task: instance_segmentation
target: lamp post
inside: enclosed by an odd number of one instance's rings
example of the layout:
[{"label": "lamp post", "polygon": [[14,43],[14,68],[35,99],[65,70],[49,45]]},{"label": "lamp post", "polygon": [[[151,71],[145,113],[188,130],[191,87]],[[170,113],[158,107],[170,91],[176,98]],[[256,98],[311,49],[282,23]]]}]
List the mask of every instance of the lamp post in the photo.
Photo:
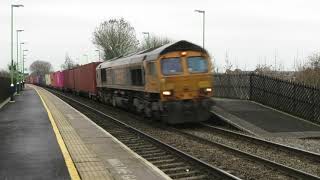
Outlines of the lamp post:
[{"label": "lamp post", "polygon": [[13,11],[14,7],[23,7],[23,5],[19,5],[21,4],[17,5],[11,5],[11,70],[10,68],[11,74],[11,86],[10,84],[11,90],[11,97],[10,101],[12,102],[14,101],[14,97],[13,96],[15,91],[13,81],[14,70],[13,69]]},{"label": "lamp post", "polygon": [[23,56],[22,60],[23,64],[22,63],[23,68],[22,75],[22,82],[23,80],[22,84],[24,89],[25,83],[25,75],[24,68],[25,56],[24,52],[29,51],[26,49],[25,48],[22,52],[22,56]]},{"label": "lamp post", "polygon": [[99,51],[98,49],[94,51],[98,52],[99,61],[100,63],[100,49]]},{"label": "lamp post", "polygon": [[[20,64],[22,67],[22,74],[24,70],[24,55],[22,49],[22,45],[27,43],[25,42],[21,42],[20,45]],[[20,77],[21,90],[23,90],[24,86],[23,87],[24,75],[23,73]]]},{"label": "lamp post", "polygon": [[203,16],[203,49],[205,46],[205,11],[203,10],[195,10],[195,12],[201,13]]},{"label": "lamp post", "polygon": [[16,81],[17,87],[17,93],[18,95],[21,89],[20,79],[19,64],[19,33],[25,31],[20,29],[18,30],[16,30],[17,36],[16,35],[17,39],[17,44],[16,42],[17,47],[16,50],[17,54],[16,59],[17,57],[16,62],[16,66],[17,74],[16,79],[17,83]]}]

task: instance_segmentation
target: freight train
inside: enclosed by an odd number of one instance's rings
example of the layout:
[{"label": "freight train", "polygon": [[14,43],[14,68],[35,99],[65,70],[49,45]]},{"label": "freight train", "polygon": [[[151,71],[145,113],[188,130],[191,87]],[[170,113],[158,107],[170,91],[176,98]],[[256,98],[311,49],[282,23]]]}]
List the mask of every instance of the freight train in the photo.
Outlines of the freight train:
[{"label": "freight train", "polygon": [[94,62],[68,70],[60,71],[42,76],[29,76],[27,82],[34,84],[50,87],[57,89],[86,95],[91,98],[118,107],[134,111],[150,118],[157,119],[169,124],[181,124],[189,122],[200,122],[209,119],[210,115],[210,109],[213,104],[211,97],[213,93],[212,65],[209,55],[205,49],[187,41],[182,40],[159,47],[119,57],[113,59],[102,63],[98,62]]}]

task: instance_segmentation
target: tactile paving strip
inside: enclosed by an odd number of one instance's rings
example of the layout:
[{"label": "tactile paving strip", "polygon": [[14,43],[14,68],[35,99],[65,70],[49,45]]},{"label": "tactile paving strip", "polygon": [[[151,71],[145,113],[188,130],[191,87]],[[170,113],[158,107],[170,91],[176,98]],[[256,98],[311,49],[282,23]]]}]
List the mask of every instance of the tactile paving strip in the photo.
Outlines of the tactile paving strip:
[{"label": "tactile paving strip", "polygon": [[62,103],[58,99],[48,92],[36,87],[39,92],[50,110],[55,120],[58,127],[60,133],[66,145],[74,163],[80,175],[82,180],[91,179],[113,179],[109,174],[107,169],[101,160],[97,156],[97,155],[90,151],[86,146],[80,137],[75,130],[71,125],[68,120],[72,114],[78,113],[71,108],[66,106]]}]

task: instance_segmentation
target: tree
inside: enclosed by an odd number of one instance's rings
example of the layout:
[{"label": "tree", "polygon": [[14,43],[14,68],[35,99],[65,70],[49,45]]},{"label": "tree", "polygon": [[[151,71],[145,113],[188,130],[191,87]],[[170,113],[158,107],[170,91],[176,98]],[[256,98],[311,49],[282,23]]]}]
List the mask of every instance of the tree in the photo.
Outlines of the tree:
[{"label": "tree", "polygon": [[172,40],[166,37],[161,37],[154,35],[149,35],[143,39],[140,45],[140,50],[144,50],[152,48],[159,47],[161,46],[172,42]]},{"label": "tree", "polygon": [[38,75],[44,75],[50,73],[52,70],[53,69],[51,63],[46,61],[36,60],[38,61],[35,61],[31,64],[29,68],[31,72],[31,74]]},{"label": "tree", "polygon": [[104,60],[109,60],[113,58],[133,52],[137,50],[138,42],[135,32],[134,28],[132,27],[130,23],[121,18],[122,19],[111,19],[100,24],[95,30],[93,34],[93,44],[95,44],[99,49],[103,49],[104,53]]},{"label": "tree", "polygon": [[313,86],[320,87],[320,53],[318,52],[319,53],[314,53],[314,54],[308,57],[308,61],[304,66],[300,67],[299,66],[299,70],[296,74],[296,81],[301,82],[308,85]]},{"label": "tree", "polygon": [[61,65],[61,69],[64,70],[71,69],[79,65],[75,64],[75,63],[68,54],[67,52],[65,56],[65,60],[64,64]]},{"label": "tree", "polygon": [[274,71],[272,71],[273,67],[272,69],[272,65],[262,64],[257,64],[256,69],[253,71],[257,74],[270,75],[272,75]]},{"label": "tree", "polygon": [[316,70],[318,69],[319,71],[320,67],[320,52],[316,53],[314,53],[314,54],[308,57],[309,62],[307,63],[309,63],[309,67],[312,69]]}]

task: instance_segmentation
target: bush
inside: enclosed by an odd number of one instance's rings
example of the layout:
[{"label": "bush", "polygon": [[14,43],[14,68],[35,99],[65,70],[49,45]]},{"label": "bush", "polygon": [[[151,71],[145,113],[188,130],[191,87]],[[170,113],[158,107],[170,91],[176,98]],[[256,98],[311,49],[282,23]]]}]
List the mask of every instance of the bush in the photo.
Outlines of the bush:
[{"label": "bush", "polygon": [[11,82],[9,77],[0,77],[0,103],[7,99],[9,97],[10,97],[11,94],[10,89]]}]

